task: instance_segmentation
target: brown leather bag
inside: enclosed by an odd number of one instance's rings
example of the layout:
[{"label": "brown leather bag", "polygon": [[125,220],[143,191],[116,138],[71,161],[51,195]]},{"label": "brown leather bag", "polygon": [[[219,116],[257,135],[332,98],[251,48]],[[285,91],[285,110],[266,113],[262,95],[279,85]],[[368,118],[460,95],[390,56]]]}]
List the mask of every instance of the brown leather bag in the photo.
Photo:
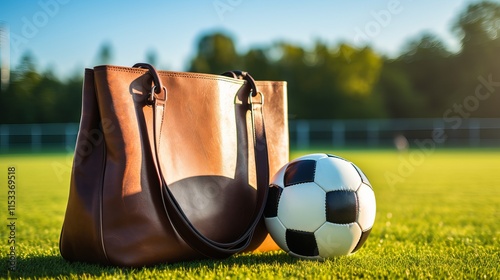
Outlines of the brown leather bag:
[{"label": "brown leather bag", "polygon": [[288,161],[288,140],[286,82],[256,81],[245,72],[227,72],[225,76],[193,73],[158,71],[148,64],[137,64],[133,67],[99,66],[85,71],[81,123],[75,151],[68,204],[60,239],[60,250],[63,257],[68,260],[123,266],[141,266],[205,258],[224,258],[243,251],[279,249],[266,232],[262,216],[267,194],[269,177]]}]

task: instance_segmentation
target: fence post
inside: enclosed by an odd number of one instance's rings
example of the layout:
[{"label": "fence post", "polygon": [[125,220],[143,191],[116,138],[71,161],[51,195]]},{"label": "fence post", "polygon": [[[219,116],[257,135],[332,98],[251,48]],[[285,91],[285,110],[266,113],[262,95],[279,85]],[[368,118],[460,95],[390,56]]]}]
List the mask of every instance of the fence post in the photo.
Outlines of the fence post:
[{"label": "fence post", "polygon": [[2,152],[8,152],[9,150],[9,126],[7,125],[0,125],[0,147]]},{"label": "fence post", "polygon": [[36,124],[31,126],[31,142],[32,151],[39,151],[41,148],[41,130],[40,125]]},{"label": "fence post", "polygon": [[302,149],[309,148],[309,130],[310,130],[308,121],[298,121],[297,124],[297,145],[299,149]]},{"label": "fence post", "polygon": [[379,131],[378,124],[377,122],[372,120],[367,122],[368,126],[367,130],[368,134],[368,144],[373,147],[378,145]]},{"label": "fence post", "polygon": [[71,148],[73,149],[74,146],[76,141],[75,137],[76,131],[73,124],[66,124],[65,129],[65,143],[66,149]]},{"label": "fence post", "polygon": [[[446,130],[446,126],[443,120],[444,119],[436,119],[434,120],[433,121],[433,125],[430,137],[433,137],[434,132],[437,131],[442,131],[444,132],[446,136],[444,139],[444,140],[449,141],[449,133],[451,132]],[[442,141],[445,142],[439,145],[446,146],[446,142]]]},{"label": "fence post", "polygon": [[343,147],[345,144],[345,125],[343,121],[334,121],[333,125],[332,126],[332,137],[333,143],[332,143],[334,147]]},{"label": "fence post", "polygon": [[480,136],[480,125],[479,121],[471,119],[469,122],[468,126],[469,130],[469,142],[470,146],[475,147],[479,146],[481,141]]}]

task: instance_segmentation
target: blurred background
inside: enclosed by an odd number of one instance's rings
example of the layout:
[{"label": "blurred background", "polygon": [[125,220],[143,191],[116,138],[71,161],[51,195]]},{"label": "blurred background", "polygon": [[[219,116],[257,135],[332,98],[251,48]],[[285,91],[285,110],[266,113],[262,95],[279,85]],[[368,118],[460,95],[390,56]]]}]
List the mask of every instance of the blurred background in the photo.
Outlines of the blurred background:
[{"label": "blurred background", "polygon": [[163,70],[204,72],[217,74],[234,69],[247,70],[257,79],[288,81],[290,143],[292,148],[331,147],[388,147],[402,149],[410,147],[500,147],[500,1],[449,0],[441,1],[382,0],[372,1],[266,1],[262,0],[158,1],[104,1],[50,0],[28,1],[0,0],[0,153],[7,153],[20,148],[36,151],[55,148],[72,150],[75,142],[81,110],[81,91],[84,68],[102,64],[130,66],[137,62],[148,62]]}]

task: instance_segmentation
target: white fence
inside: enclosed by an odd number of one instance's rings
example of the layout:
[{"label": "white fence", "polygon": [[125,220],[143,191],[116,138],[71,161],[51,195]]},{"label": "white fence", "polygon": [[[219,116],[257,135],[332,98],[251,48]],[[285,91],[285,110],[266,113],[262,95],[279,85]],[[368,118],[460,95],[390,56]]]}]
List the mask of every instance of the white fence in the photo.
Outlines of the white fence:
[{"label": "white fence", "polygon": [[75,123],[53,123],[49,124],[4,124],[0,125],[0,152],[5,153],[14,150],[21,149],[25,150],[28,149],[35,152],[47,149],[64,149],[71,150],[75,148],[76,138],[78,132],[79,124]]},{"label": "white fence", "polygon": [[456,119],[450,120],[438,119],[399,119],[387,120],[383,119],[369,120],[298,120],[290,121],[289,128],[291,146],[301,149],[320,146],[347,147],[363,147],[374,148],[394,146],[395,138],[405,139],[411,147],[418,141],[430,140],[435,142],[436,146],[451,147],[481,147],[500,146],[500,119]]},{"label": "white fence", "polygon": [[[500,147],[500,119],[456,119],[452,120],[438,119],[399,119],[395,120],[289,120],[290,144],[292,148],[306,149],[313,147],[333,147],[337,148],[350,147],[364,147],[371,148],[390,147],[394,145],[394,140],[397,136],[407,140],[411,147],[418,141],[433,140],[437,146],[450,147]],[[50,149],[63,149],[71,151],[74,147],[78,130],[78,123],[65,123],[61,124],[0,124],[0,153],[6,153],[21,149],[35,152]]]}]

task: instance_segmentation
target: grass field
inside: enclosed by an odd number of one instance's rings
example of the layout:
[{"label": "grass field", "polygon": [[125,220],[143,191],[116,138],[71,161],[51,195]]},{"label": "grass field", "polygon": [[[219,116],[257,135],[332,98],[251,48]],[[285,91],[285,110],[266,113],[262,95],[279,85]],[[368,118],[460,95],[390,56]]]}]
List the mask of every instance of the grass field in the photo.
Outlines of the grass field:
[{"label": "grass field", "polygon": [[[417,150],[401,153],[389,150],[373,151],[326,151],[346,158],[357,164],[366,173],[374,187],[377,200],[377,214],[374,227],[365,245],[354,255],[330,259],[323,262],[299,260],[280,251],[268,253],[238,255],[222,261],[204,261],[159,265],[151,268],[131,269],[67,263],[59,256],[58,241],[68,195],[71,155],[65,154],[23,155],[0,155],[0,250],[0,278],[90,278],[113,279],[121,278],[198,279],[315,279],[356,278],[415,279],[419,278],[456,279],[500,279],[500,150],[437,150],[427,153]],[[15,218],[16,228],[15,234],[17,262],[16,271],[8,272],[9,235],[7,174],[9,165],[16,168]],[[312,151],[292,153],[292,158]]]}]

